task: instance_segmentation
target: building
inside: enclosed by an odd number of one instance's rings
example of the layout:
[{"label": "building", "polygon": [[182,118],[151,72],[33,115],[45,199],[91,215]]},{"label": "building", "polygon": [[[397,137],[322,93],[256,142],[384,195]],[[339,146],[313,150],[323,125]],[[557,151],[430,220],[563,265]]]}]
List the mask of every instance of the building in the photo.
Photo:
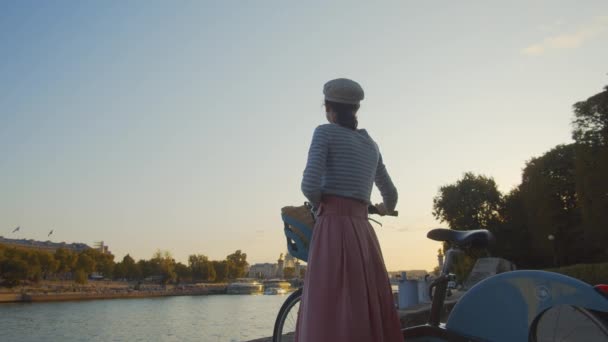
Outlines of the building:
[{"label": "building", "polygon": [[257,264],[251,265],[248,274],[249,278],[266,279],[270,279],[276,277],[277,270],[278,268],[277,264],[265,263],[259,263]]},{"label": "building", "polygon": [[[62,248],[68,250],[75,252],[80,252],[93,248],[88,245],[83,243],[67,243],[63,242],[57,243],[49,241],[39,241],[31,239],[8,239],[0,236],[0,244],[13,247],[30,248],[28,249],[44,250],[53,253],[58,249]],[[101,241],[101,246],[94,248],[99,250],[103,253],[109,254],[108,246],[104,245]]]},{"label": "building", "polygon": [[103,243],[105,241],[95,242],[94,248],[96,249],[103,254],[111,254],[109,251],[109,247]]},{"label": "building", "polygon": [[285,268],[293,268],[295,272],[296,278],[301,278],[306,269],[306,266],[301,264],[299,260],[295,258],[288,253],[281,253],[276,264],[266,263],[262,263],[251,265],[248,273],[248,277],[262,279],[283,278]]}]

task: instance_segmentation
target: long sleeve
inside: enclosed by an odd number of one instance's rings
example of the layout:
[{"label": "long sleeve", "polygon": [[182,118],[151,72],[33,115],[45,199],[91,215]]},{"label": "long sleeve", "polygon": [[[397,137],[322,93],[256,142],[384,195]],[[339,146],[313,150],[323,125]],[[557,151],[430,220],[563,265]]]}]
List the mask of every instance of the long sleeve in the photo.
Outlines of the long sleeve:
[{"label": "long sleeve", "polygon": [[393,211],[396,206],[398,198],[398,194],[397,190],[392,181],[387,171],[382,159],[381,153],[379,156],[377,168],[375,178],[375,183],[379,190],[383,199],[384,203],[389,211]]},{"label": "long sleeve", "polygon": [[307,163],[304,172],[301,187],[302,191],[305,196],[313,206],[318,207],[320,203],[322,194],[322,178],[325,172],[327,159],[329,138],[328,132],[322,128],[324,126],[320,126],[315,129],[309,151]]}]

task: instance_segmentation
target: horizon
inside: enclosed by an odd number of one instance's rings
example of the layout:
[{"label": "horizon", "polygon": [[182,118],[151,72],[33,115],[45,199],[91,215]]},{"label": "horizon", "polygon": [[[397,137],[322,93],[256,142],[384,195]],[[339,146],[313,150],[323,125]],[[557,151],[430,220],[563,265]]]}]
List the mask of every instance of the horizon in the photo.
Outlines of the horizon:
[{"label": "horizon", "polygon": [[[0,102],[3,108],[0,118],[0,233],[8,239],[17,225],[31,240],[46,237],[89,244],[104,240],[119,262],[126,253],[137,259],[149,259],[156,250],[167,250],[181,263],[191,254],[204,254],[216,261],[239,249],[246,253],[250,264],[268,262],[287,250],[279,208],[304,203],[300,183],[314,127],[326,122],[322,104],[322,85],[331,78],[346,77],[359,81],[366,93],[358,120],[380,146],[385,164],[399,192],[398,217],[380,217],[383,227],[371,223],[379,239],[388,270],[434,269],[439,243],[426,239],[426,231],[443,225],[432,216],[432,200],[441,186],[456,182],[466,171],[493,177],[503,195],[518,185],[526,162],[560,144],[571,143],[572,105],[601,91],[607,83],[608,2],[590,0],[584,8],[570,2],[541,0],[496,5],[478,2],[467,4],[443,4],[440,11],[433,5],[392,1],[379,5],[356,1],[346,8],[338,3],[285,4],[280,2],[213,4],[187,1],[177,6],[165,2],[133,3],[14,2],[0,4],[0,39],[5,57],[0,63]],[[382,200],[375,188],[371,202]]]}]

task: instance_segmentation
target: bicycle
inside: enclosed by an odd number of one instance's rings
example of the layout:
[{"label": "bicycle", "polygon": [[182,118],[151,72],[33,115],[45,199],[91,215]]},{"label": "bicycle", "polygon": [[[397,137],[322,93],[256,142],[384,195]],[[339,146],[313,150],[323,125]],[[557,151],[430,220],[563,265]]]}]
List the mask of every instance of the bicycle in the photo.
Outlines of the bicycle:
[{"label": "bicycle", "polygon": [[[608,341],[608,285],[592,286],[574,278],[552,272],[529,270],[511,271],[495,275],[481,281],[469,289],[458,301],[451,311],[445,323],[441,323],[441,316],[448,291],[448,283],[456,278],[449,271],[457,255],[472,247],[485,248],[494,240],[493,235],[486,230],[460,231],[440,228],[429,231],[427,237],[435,241],[448,242],[451,247],[446,253],[446,258],[439,277],[430,284],[429,292],[433,296],[427,324],[402,329],[406,341],[463,341],[472,342],[491,341],[495,342],[530,341],[538,342],[553,341]],[[277,317],[273,334],[273,342],[290,341],[295,325],[302,289],[298,289],[286,300]],[[299,222],[284,218],[288,249],[300,257],[307,258],[307,245],[301,237],[313,232],[295,232],[296,229],[308,229]]]},{"label": "bicycle", "polygon": [[608,341],[608,285],[592,286],[574,278],[551,272],[532,270],[509,271],[486,278],[469,289],[458,301],[450,313],[445,324],[440,323],[440,316],[444,306],[448,283],[456,278],[448,272],[454,261],[455,256],[472,247],[486,248],[493,240],[493,236],[488,230],[459,231],[439,228],[431,230],[426,236],[432,240],[449,243],[451,247],[446,253],[446,259],[439,277],[430,284],[429,292],[433,294],[430,315],[427,324],[403,329],[403,336],[408,341],[533,341],[537,342],[554,341]]}]

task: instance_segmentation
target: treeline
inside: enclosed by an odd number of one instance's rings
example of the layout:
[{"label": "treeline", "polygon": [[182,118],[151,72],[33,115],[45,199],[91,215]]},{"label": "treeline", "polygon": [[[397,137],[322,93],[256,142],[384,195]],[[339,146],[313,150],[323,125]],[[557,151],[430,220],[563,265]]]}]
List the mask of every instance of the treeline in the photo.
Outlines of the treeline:
[{"label": "treeline", "polygon": [[543,268],[583,263],[604,262],[608,260],[608,85],[604,91],[574,105],[574,114],[572,135],[574,143],[557,146],[541,156],[533,158],[527,162],[523,171],[521,184],[507,194],[500,193],[493,178],[468,173],[454,184],[442,186],[434,200],[434,216],[454,230],[490,229],[498,240],[491,248],[492,253],[513,261],[519,268]]},{"label": "treeline", "polygon": [[54,252],[0,245],[0,286],[14,287],[24,281],[35,282],[42,280],[73,280],[78,283],[86,283],[91,275],[98,275],[106,279],[114,279],[134,281],[151,281],[164,284],[190,282],[221,282],[244,276],[247,263],[247,255],[239,250],[229,255],[223,260],[210,260],[204,255],[190,255],[187,265],[175,261],[169,252],[157,251],[151,259],[135,261],[128,253],[120,262],[114,262],[114,255],[106,254],[94,249],[77,252],[65,249],[58,249]]}]

